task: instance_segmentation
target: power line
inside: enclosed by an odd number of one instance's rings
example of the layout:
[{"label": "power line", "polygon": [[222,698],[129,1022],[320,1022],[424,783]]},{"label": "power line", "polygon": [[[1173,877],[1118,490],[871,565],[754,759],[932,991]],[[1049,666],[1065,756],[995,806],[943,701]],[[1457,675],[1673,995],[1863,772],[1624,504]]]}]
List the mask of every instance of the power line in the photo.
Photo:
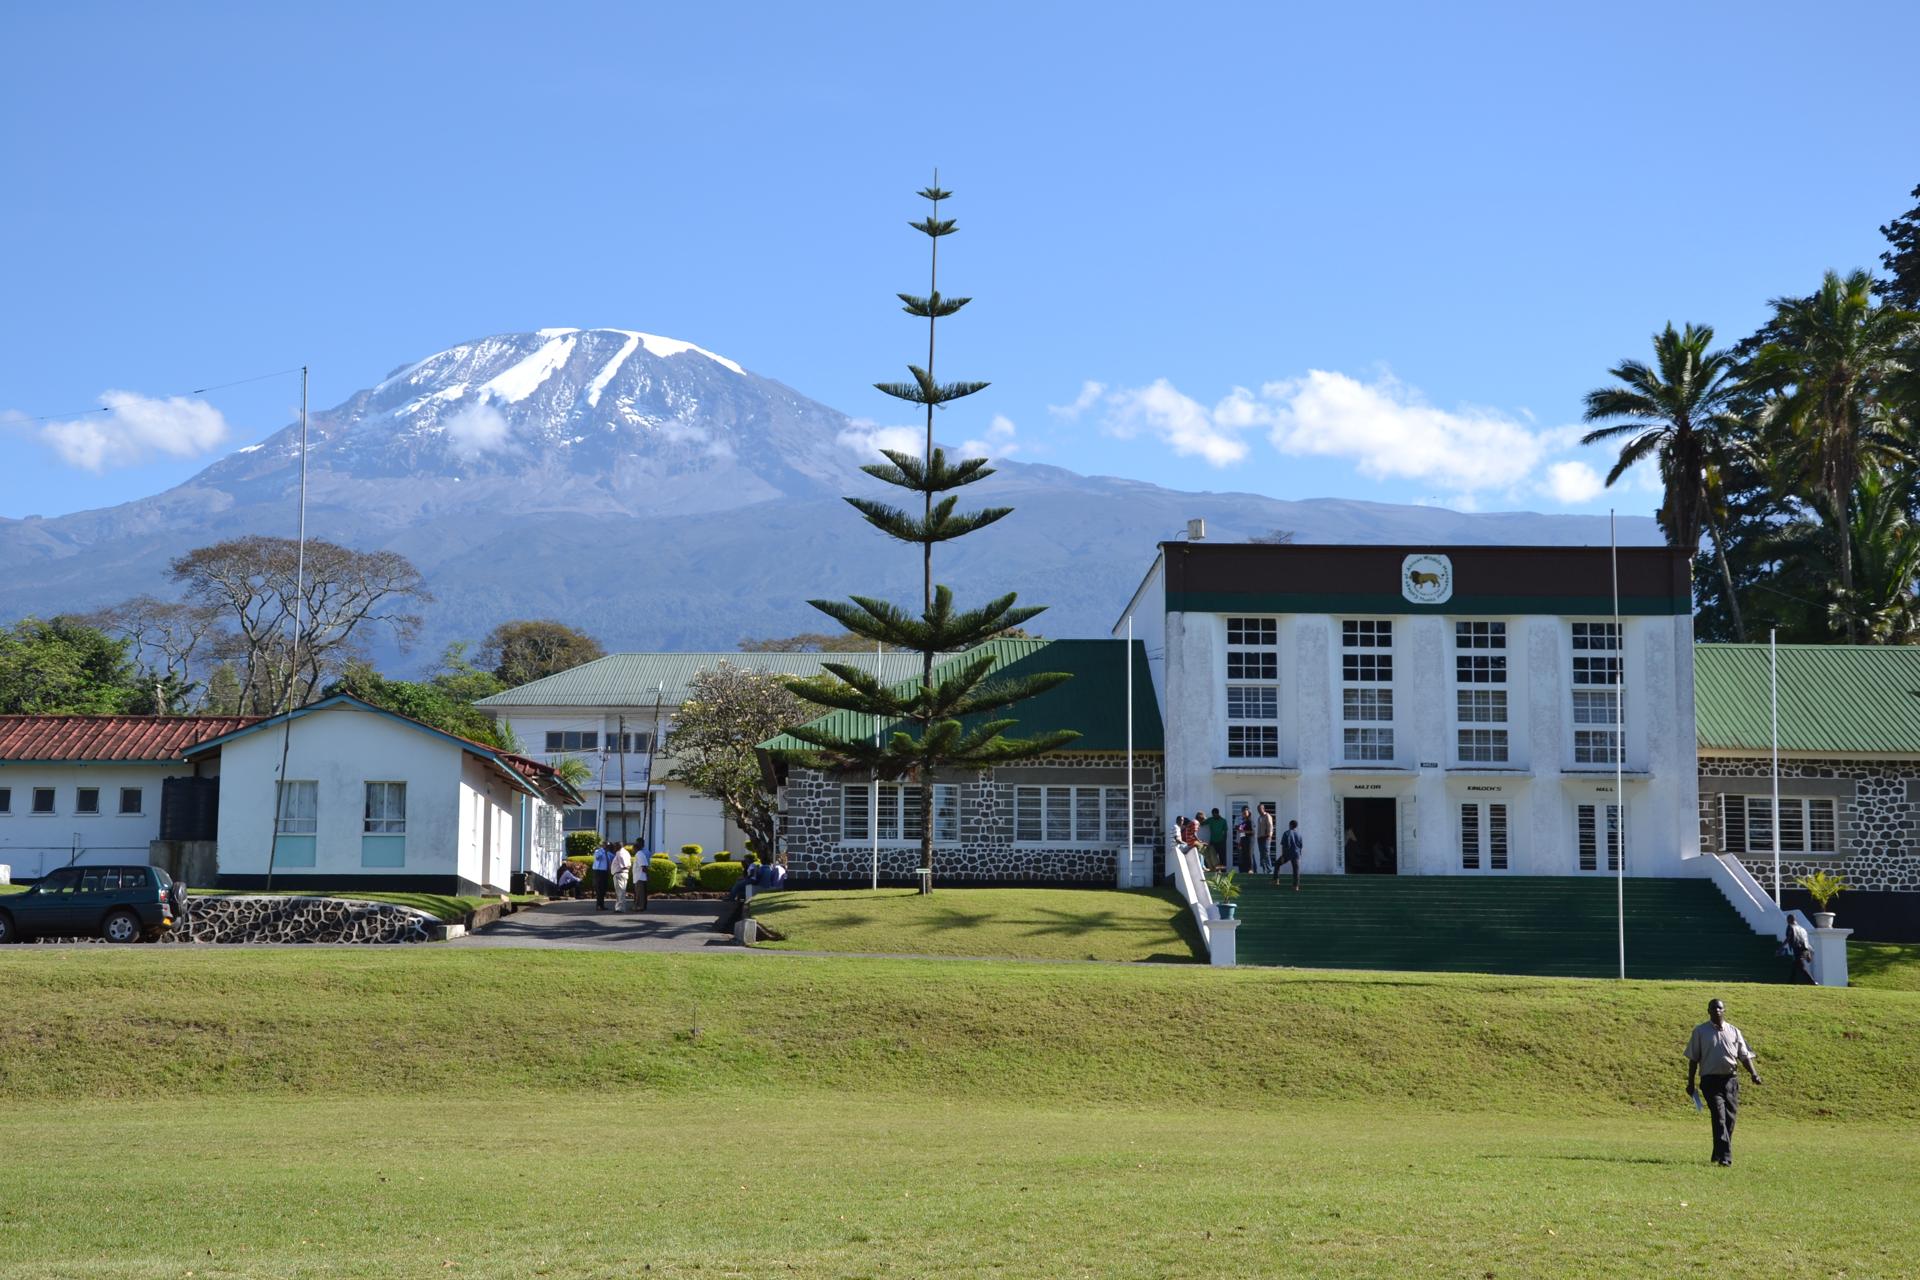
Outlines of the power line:
[{"label": "power line", "polygon": [[99,406],[67,412],[35,416],[27,420],[39,422],[77,417],[87,414],[112,412],[127,405],[164,402],[182,396],[199,395],[301,372],[304,367],[296,366],[291,368],[191,390],[171,396],[154,396],[120,401],[113,405]]}]

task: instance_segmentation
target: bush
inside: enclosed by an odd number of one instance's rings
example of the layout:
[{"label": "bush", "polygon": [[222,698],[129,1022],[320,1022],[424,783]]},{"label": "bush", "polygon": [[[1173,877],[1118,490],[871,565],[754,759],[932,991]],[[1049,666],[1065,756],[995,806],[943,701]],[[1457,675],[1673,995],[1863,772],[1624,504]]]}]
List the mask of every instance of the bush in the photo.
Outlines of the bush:
[{"label": "bush", "polygon": [[593,853],[600,843],[599,833],[588,831],[575,831],[566,834],[565,849],[569,860],[583,856],[590,859]]},{"label": "bush", "polygon": [[730,852],[723,850],[715,855],[715,862],[727,862],[731,860],[732,856]]},{"label": "bush", "polygon": [[691,885],[697,883],[704,863],[698,854],[683,854],[677,861],[685,883]]},{"label": "bush", "polygon": [[691,856],[697,859],[703,855],[704,851],[703,846],[696,843],[688,843],[680,846],[680,851],[683,856],[683,861],[686,856]]},{"label": "bush", "polygon": [[723,892],[729,891],[744,876],[745,868],[741,863],[716,861],[702,867],[699,873],[698,882],[701,889],[706,891]]},{"label": "bush", "polygon": [[648,863],[646,869],[647,884],[649,893],[668,893],[682,886],[683,878],[680,868],[666,855],[656,855]]}]

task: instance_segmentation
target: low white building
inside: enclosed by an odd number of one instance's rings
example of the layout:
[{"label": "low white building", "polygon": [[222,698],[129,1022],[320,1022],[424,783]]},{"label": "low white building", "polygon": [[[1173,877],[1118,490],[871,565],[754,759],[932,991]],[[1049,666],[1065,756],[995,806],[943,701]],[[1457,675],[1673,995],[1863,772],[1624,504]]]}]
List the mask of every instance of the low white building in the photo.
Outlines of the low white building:
[{"label": "low white building", "polygon": [[480,700],[474,705],[508,727],[527,753],[548,765],[568,756],[582,760],[592,773],[579,804],[568,808],[566,830],[605,833],[629,840],[643,839],[647,850],[673,852],[686,843],[699,844],[709,856],[722,850],[743,852],[745,836],[726,816],[720,803],[669,780],[673,721],[697,674],[725,663],[742,670],[793,676],[819,675],[824,662],[848,662],[870,668],[877,662],[882,678],[890,682],[918,674],[920,658],[913,654],[707,652],[630,652],[614,654]]},{"label": "low white building", "polygon": [[1588,875],[1612,872],[1621,846],[1617,769],[1624,770],[1626,872],[1636,876],[1679,876],[1699,851],[1689,568],[1686,556],[1661,547],[1618,551],[1620,622],[1616,625],[1608,548],[1319,546],[1166,542],[1114,631],[1130,619],[1148,654],[1166,725],[1166,804],[1173,813],[1272,805],[1280,828],[1299,820],[1308,873]]},{"label": "low white building", "polygon": [[544,764],[463,739],[349,696],[337,695],[205,741],[186,752],[190,762],[218,754],[221,780],[218,834],[220,887],[259,888],[271,873],[274,887],[384,889],[447,893],[504,891],[518,874],[549,879],[557,868],[560,806],[576,797]]},{"label": "low white building", "polygon": [[[64,865],[148,861],[150,845],[161,836],[169,779],[200,779],[202,792],[211,791],[219,770],[217,755],[190,765],[183,754],[192,746],[254,723],[253,717],[79,715],[0,715],[0,862],[14,879],[33,879]],[[176,802],[176,819],[192,819],[195,804]]]}]

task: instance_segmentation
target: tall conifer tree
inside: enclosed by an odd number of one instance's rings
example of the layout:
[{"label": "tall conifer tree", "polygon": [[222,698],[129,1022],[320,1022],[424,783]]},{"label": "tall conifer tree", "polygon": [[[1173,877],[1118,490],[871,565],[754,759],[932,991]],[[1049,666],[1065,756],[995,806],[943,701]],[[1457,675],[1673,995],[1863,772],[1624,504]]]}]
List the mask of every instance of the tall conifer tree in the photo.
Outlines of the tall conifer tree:
[{"label": "tall conifer tree", "polygon": [[910,224],[930,240],[929,295],[898,294],[906,313],[928,321],[927,365],[908,365],[913,381],[875,384],[878,391],[925,408],[924,454],[882,449],[888,461],[862,467],[869,475],[923,498],[920,513],[861,497],[846,498],[870,524],[897,540],[920,546],[923,574],[922,608],[917,615],[885,600],[854,595],[849,602],[814,600],[809,603],[848,630],[872,641],[921,654],[921,680],[910,692],[896,692],[856,662],[826,663],[823,676],[787,682],[793,691],[815,704],[860,712],[893,726],[891,733],[840,736],[803,728],[792,733],[812,745],[831,767],[871,772],[882,780],[913,779],[919,795],[921,889],[931,891],[934,841],[933,785],[936,770],[977,770],[1054,751],[1081,735],[1064,729],[1017,740],[1004,734],[1018,722],[997,712],[1068,680],[1067,672],[987,680],[993,659],[980,658],[933,681],[937,658],[971,648],[1038,615],[1045,606],[1018,606],[1012,591],[972,610],[956,612],[951,588],[933,582],[933,547],[1003,519],[1012,509],[1000,506],[959,513],[954,491],[993,474],[982,457],[951,461],[934,442],[935,409],[984,389],[987,382],[938,382],[934,373],[937,322],[960,311],[971,299],[943,297],[937,289],[939,240],[956,232],[955,220],[940,218],[940,202],[951,196],[936,184],[917,193],[932,204],[927,218]]}]

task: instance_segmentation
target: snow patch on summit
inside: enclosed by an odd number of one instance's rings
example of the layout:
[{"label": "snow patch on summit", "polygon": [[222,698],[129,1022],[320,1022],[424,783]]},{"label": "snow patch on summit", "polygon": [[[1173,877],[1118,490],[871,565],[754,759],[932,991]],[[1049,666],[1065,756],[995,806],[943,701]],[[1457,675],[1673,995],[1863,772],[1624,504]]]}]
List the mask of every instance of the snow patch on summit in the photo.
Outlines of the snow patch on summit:
[{"label": "snow patch on summit", "polygon": [[744,375],[746,371],[736,362],[690,342],[636,331],[613,329],[606,332],[621,333],[639,342],[651,354],[657,357],[665,358],[691,351],[715,362],[737,374]]},{"label": "snow patch on summit", "polygon": [[606,364],[589,385],[586,394],[587,403],[592,407],[597,407],[603,391],[641,342],[642,334],[628,334],[626,342],[615,356]]},{"label": "snow patch on summit", "polygon": [[566,334],[545,343],[532,354],[484,384],[479,390],[483,397],[489,393],[507,404],[517,403],[531,395],[556,371],[566,363],[576,345],[575,330],[540,330],[542,336],[557,333]]}]

